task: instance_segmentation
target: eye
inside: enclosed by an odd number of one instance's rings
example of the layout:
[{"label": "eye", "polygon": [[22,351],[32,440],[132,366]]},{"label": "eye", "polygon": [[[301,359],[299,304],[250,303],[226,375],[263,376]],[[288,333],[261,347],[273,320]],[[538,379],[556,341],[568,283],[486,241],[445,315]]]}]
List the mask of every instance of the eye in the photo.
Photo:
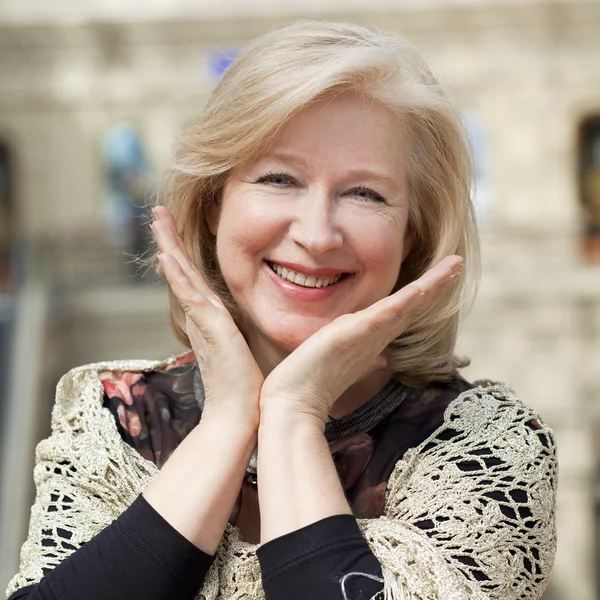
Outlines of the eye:
[{"label": "eye", "polygon": [[296,184],[291,177],[285,173],[281,172],[273,173],[275,172],[269,172],[256,180],[256,183],[259,183],[272,186],[282,188],[286,188],[291,187]]},{"label": "eye", "polygon": [[358,187],[351,191],[352,195],[364,201],[385,202],[385,198],[372,188],[366,187]]}]

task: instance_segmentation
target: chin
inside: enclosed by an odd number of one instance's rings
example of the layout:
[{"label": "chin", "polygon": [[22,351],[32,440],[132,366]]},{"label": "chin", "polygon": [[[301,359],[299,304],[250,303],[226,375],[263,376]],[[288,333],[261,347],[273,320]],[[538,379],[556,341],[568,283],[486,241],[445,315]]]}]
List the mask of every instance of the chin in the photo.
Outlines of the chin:
[{"label": "chin", "polygon": [[320,319],[317,321],[311,320],[307,323],[305,322],[281,323],[278,327],[274,327],[272,322],[268,328],[262,329],[262,333],[269,341],[273,345],[289,353],[293,352],[299,346],[324,326],[330,321]]},{"label": "chin", "polygon": [[267,335],[267,337],[272,344],[289,353],[293,352],[297,348],[315,332],[296,332],[283,336],[281,334]]}]

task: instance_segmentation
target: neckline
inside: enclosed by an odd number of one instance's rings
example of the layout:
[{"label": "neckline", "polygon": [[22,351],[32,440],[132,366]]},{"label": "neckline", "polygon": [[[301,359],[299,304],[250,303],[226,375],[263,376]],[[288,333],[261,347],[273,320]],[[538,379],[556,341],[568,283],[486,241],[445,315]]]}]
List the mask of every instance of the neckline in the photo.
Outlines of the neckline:
[{"label": "neckline", "polygon": [[325,427],[325,436],[328,442],[338,441],[350,436],[367,431],[377,425],[398,408],[409,395],[412,389],[401,382],[391,379],[375,396],[353,411],[337,419],[330,417]]},{"label": "neckline", "polygon": [[[401,405],[409,395],[413,389],[396,380],[392,379],[373,397],[355,410],[337,419],[330,417],[325,427],[325,437],[329,443],[343,439],[355,434],[367,431],[381,422]],[[205,400],[205,392],[199,367],[196,362],[193,377],[193,386],[195,398],[202,412]]]}]

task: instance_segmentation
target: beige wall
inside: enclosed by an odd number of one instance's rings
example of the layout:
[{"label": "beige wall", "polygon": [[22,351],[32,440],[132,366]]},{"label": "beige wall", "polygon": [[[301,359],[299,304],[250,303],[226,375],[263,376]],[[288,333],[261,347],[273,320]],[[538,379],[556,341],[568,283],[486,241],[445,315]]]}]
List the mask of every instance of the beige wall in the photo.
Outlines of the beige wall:
[{"label": "beige wall", "polygon": [[[399,31],[425,50],[459,106],[476,114],[485,132],[493,203],[491,216],[483,225],[484,275],[480,297],[466,326],[459,346],[474,359],[467,376],[509,380],[524,400],[541,410],[558,435],[561,466],[558,521],[560,540],[553,585],[558,599],[591,600],[595,597],[595,544],[592,484],[599,459],[600,376],[600,268],[582,265],[578,253],[579,208],[576,193],[576,131],[581,118],[600,110],[600,3],[564,1],[526,4],[493,2],[431,3],[406,2],[404,9],[376,8],[343,12],[341,3],[317,14],[376,24],[387,30]],[[56,25],[0,25],[0,134],[12,141],[17,157],[20,218],[24,231],[33,236],[50,231],[102,228],[102,176],[98,145],[108,125],[126,121],[138,126],[157,170],[165,160],[178,129],[195,114],[214,81],[207,68],[207,53],[212,49],[229,49],[283,21],[271,11],[267,17],[182,18],[140,23],[128,13],[127,22]],[[70,316],[63,321],[56,334],[68,342],[61,360],[65,368],[76,362],[121,356],[123,349],[146,356],[178,347],[168,336],[160,292],[133,291],[124,303],[121,316],[112,314],[95,295],[71,298]],[[14,2],[6,4],[14,17],[20,9]],[[148,308],[141,316],[135,309],[142,304]]]},{"label": "beige wall", "polygon": [[[0,46],[4,66],[0,75],[0,133],[14,142],[18,154],[24,225],[33,233],[58,222],[66,227],[97,219],[99,208],[99,142],[107,125],[124,120],[139,126],[157,165],[165,160],[175,132],[195,113],[214,80],[209,74],[206,63],[208,49],[232,47],[280,22],[276,19],[248,20],[76,25],[1,27]],[[401,32],[426,50],[450,93],[463,108],[475,112],[483,123],[489,150],[497,221],[518,227],[574,224],[577,218],[574,192],[575,127],[580,119],[600,105],[600,83],[597,3],[541,3],[537,5],[437,10],[355,13],[354,19]]]}]

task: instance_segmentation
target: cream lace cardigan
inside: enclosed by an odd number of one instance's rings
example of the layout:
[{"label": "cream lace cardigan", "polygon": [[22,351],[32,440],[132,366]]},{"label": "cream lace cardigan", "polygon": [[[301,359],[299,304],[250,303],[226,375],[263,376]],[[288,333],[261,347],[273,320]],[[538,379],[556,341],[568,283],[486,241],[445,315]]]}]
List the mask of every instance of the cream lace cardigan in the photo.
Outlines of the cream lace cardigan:
[{"label": "cream lace cardigan", "polygon": [[[463,393],[447,408],[443,425],[425,442],[407,452],[397,464],[388,482],[384,517],[359,520],[360,528],[383,568],[386,599],[402,600],[535,600],[541,596],[553,563],[556,544],[554,517],[557,467],[553,434],[533,410],[521,403],[507,387],[488,383]],[[158,469],[121,440],[111,413],[102,407],[103,389],[98,373],[107,370],[146,371],[162,368],[175,359],[163,362],[137,361],[98,363],[73,369],[59,381],[52,419],[52,435],[37,446],[34,476],[37,489],[27,540],[22,547],[20,569],[9,585],[6,595],[42,579],[44,569],[52,568],[118,517],[146,487]],[[264,599],[255,546],[242,541],[237,529],[228,525],[209,573],[197,598],[203,600]]]}]

